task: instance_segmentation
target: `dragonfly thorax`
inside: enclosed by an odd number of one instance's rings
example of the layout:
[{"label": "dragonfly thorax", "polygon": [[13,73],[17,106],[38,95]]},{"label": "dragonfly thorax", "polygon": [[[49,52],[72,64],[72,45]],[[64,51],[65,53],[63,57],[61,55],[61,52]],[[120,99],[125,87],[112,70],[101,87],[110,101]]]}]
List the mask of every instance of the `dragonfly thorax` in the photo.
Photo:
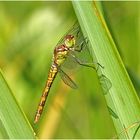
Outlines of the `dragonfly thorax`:
[{"label": "dragonfly thorax", "polygon": [[63,63],[67,56],[67,54],[68,54],[70,49],[65,45],[59,45],[61,46],[57,46],[54,51],[54,62],[59,66]]},{"label": "dragonfly thorax", "polygon": [[75,44],[75,39],[73,35],[66,35],[65,38],[65,42],[64,42],[66,46],[70,48],[74,46]]}]

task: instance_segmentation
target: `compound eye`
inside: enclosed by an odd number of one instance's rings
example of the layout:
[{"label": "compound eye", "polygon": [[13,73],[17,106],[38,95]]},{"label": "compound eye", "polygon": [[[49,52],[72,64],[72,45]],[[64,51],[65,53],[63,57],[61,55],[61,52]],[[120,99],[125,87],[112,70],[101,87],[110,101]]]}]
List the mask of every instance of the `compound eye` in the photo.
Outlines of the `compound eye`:
[{"label": "compound eye", "polygon": [[69,39],[70,40],[74,39],[73,38],[72,34]]},{"label": "compound eye", "polygon": [[71,47],[75,44],[75,40],[73,35],[67,35],[65,38],[65,44],[67,47]]},{"label": "compound eye", "polygon": [[73,36],[72,35],[68,35],[64,38],[69,41],[73,39]]}]

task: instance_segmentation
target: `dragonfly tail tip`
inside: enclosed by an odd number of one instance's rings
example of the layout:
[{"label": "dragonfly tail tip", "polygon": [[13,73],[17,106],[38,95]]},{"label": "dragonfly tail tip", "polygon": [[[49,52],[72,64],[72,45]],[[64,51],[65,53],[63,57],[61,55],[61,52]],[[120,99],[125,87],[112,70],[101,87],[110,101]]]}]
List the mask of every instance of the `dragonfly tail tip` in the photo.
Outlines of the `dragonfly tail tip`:
[{"label": "dragonfly tail tip", "polygon": [[34,120],[34,124],[36,124],[38,122],[39,118],[39,117],[36,116]]},{"label": "dragonfly tail tip", "polygon": [[34,120],[34,124],[36,124],[38,121],[39,120]]}]

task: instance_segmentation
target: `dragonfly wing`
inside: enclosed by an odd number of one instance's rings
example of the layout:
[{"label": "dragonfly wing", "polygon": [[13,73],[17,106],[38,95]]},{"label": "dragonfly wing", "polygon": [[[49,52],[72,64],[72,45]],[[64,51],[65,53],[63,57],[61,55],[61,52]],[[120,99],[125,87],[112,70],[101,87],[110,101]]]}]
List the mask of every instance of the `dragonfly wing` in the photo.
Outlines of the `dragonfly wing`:
[{"label": "dragonfly wing", "polygon": [[74,89],[77,89],[77,85],[75,83],[63,70],[59,68],[59,70],[58,70],[61,77],[65,84],[69,86]]},{"label": "dragonfly wing", "polygon": [[56,46],[57,46],[64,43],[65,37],[65,36],[69,34],[70,35],[77,35],[79,31],[80,28],[77,20],[72,27],[72,28],[69,29],[62,37],[58,42]]},{"label": "dragonfly wing", "polygon": [[[73,52],[69,52],[69,55],[68,55],[63,63],[62,65],[61,63],[61,69],[65,70],[64,71],[67,70],[72,71],[70,70],[75,70],[76,69],[78,65],[73,56],[75,54]],[[67,72],[68,71],[66,71],[66,72]]]}]

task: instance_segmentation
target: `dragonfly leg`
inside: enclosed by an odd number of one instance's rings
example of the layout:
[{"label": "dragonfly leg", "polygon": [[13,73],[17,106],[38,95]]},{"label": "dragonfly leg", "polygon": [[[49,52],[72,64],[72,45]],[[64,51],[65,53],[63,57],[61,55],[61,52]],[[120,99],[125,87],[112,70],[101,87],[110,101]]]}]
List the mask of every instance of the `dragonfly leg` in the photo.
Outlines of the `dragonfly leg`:
[{"label": "dragonfly leg", "polygon": [[[88,43],[89,42],[87,38],[88,37],[84,38],[84,39],[80,44],[76,45],[75,49],[74,50],[78,52],[81,52],[83,49]],[[85,44],[86,44],[86,45],[85,45]]]},{"label": "dragonfly leg", "polygon": [[78,64],[83,66],[90,67],[96,70],[97,73],[98,70],[100,65],[101,68],[105,68],[101,65],[102,64],[96,63],[98,65],[97,68],[95,68],[94,63],[84,63],[82,62],[77,58],[73,55],[72,56]]},{"label": "dragonfly leg", "polygon": [[80,32],[80,27],[77,32],[76,37],[78,37]]}]

